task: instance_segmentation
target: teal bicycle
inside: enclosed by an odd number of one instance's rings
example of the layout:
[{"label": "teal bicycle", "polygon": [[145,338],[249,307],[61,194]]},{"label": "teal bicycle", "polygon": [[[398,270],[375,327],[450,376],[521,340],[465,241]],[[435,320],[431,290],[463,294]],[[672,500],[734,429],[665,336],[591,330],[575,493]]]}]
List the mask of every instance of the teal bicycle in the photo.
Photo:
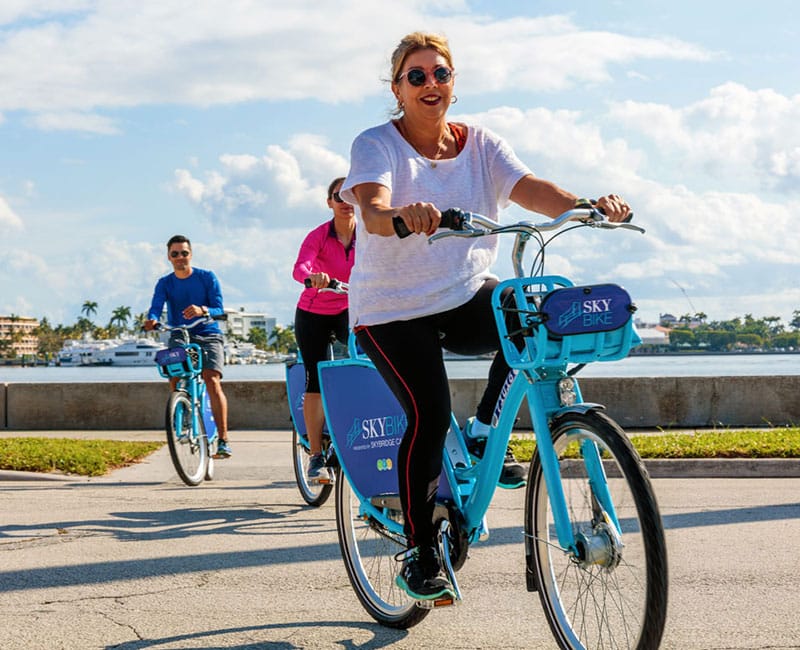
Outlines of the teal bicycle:
[{"label": "teal bicycle", "polygon": [[[368,359],[353,359],[320,363],[321,391],[331,438],[341,468],[336,487],[336,520],[341,551],[351,584],[364,609],[382,625],[406,629],[422,621],[434,607],[453,604],[463,597],[455,574],[466,560],[470,546],[490,536],[487,516],[519,409],[527,399],[537,445],[529,470],[520,538],[524,543],[526,589],[537,592],[556,642],[560,648],[658,648],[665,624],[668,588],[667,557],[662,521],[647,471],[621,428],[605,413],[602,405],[584,401],[575,374],[588,363],[621,359],[639,342],[632,321],[633,305],[625,289],[613,284],[576,286],[564,276],[544,275],[544,250],[553,237],[575,228],[626,228],[644,231],[629,223],[609,223],[601,213],[589,208],[572,210],[545,224],[523,222],[502,226],[482,216],[453,210],[443,213],[443,222],[454,230],[438,232],[429,239],[514,234],[513,258],[515,277],[499,283],[492,298],[504,354],[511,369],[497,404],[483,457],[477,460],[469,455],[461,427],[453,416],[447,437],[434,519],[443,568],[454,586],[455,596],[433,601],[414,601],[395,583],[401,564],[394,558],[407,549],[394,460],[406,423],[402,410]],[[539,243],[530,274],[523,271],[523,254],[530,240]]]},{"label": "teal bicycle", "polygon": [[189,330],[197,325],[214,319],[207,317],[198,319],[185,326],[173,327],[161,322],[157,323],[156,329],[177,330],[181,332],[182,345],[159,351],[156,355],[156,362],[160,375],[168,379],[177,379],[176,387],[170,394],[166,407],[166,432],[170,455],[174,466],[180,478],[187,486],[197,486],[205,480],[212,480],[214,472],[214,455],[218,439],[217,429],[213,416],[209,397],[202,377],[203,357],[200,346],[189,342]]}]

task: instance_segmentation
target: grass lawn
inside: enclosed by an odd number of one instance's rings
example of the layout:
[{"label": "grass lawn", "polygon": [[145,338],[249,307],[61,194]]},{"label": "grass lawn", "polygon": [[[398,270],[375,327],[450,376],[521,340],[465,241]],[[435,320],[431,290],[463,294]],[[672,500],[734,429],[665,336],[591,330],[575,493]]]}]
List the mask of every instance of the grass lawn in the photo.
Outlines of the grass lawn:
[{"label": "grass lawn", "polygon": [[[649,459],[745,458],[752,459],[777,458],[800,458],[800,427],[779,428],[750,430],[722,430],[673,433],[665,432],[630,436],[631,441],[642,458]],[[518,460],[529,462],[535,450],[535,442],[531,436],[514,436],[509,444]]]},{"label": "grass lawn", "polygon": [[165,442],[145,441],[116,441],[26,437],[0,438],[0,469],[5,470],[40,472],[55,472],[89,476],[101,476],[113,470],[139,462],[145,457],[162,446]]}]

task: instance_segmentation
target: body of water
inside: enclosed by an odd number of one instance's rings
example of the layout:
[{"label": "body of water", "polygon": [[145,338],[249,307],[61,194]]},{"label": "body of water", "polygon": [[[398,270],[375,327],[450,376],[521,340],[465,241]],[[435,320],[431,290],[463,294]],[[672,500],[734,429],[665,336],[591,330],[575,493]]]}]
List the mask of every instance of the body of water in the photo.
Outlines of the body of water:
[{"label": "body of water", "polygon": [[[580,372],[579,377],[652,377],[675,376],[764,376],[800,374],[800,354],[737,354],[709,355],[669,355],[633,356],[619,361],[590,364]],[[26,367],[0,366],[0,383],[97,382],[124,382],[157,381],[161,379],[155,367]],[[225,368],[225,379],[235,381],[281,381],[285,379],[285,368],[283,364],[264,364],[260,365],[232,365]],[[448,373],[451,378],[486,378],[490,361],[457,360],[447,362]]]}]

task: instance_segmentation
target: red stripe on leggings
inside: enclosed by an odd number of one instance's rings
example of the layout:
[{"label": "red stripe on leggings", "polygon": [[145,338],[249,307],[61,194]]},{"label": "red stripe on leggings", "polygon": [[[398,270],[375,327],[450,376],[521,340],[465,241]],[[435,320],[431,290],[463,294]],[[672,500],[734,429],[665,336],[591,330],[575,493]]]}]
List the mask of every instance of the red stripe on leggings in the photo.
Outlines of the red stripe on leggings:
[{"label": "red stripe on leggings", "polygon": [[366,333],[375,347],[381,355],[384,360],[394,373],[403,386],[410,398],[414,411],[415,428],[412,434],[412,439],[408,449],[408,453],[406,459],[406,501],[409,505],[409,513],[407,513],[407,520],[410,526],[415,543],[417,543],[413,519],[409,516],[412,502],[410,496],[410,476],[408,475],[410,454],[419,431],[419,417],[417,405],[414,396],[400,374],[392,363],[372,336],[367,326],[363,326],[357,329]]}]

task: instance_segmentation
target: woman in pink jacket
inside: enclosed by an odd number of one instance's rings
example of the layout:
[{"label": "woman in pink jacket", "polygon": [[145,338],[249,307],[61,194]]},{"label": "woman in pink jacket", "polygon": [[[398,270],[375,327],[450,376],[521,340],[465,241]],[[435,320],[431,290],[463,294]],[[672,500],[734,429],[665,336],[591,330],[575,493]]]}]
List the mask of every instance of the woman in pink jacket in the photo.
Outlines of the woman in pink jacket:
[{"label": "woman in pink jacket", "polygon": [[347,283],[354,263],[356,237],[354,208],[338,195],[345,178],[335,178],[328,188],[327,202],[333,213],[333,218],[312,230],[303,240],[293,271],[293,277],[300,283],[310,280],[311,286],[304,289],[298,302],[295,317],[295,335],[306,370],[306,392],[303,405],[304,418],[311,451],[307,474],[310,483],[328,482],[331,476],[324,464],[321,445],[324,420],[317,369],[318,363],[326,358],[328,346],[333,333],[340,342],[346,343],[348,335],[348,303],[346,294],[318,291],[328,286],[331,278]]}]

